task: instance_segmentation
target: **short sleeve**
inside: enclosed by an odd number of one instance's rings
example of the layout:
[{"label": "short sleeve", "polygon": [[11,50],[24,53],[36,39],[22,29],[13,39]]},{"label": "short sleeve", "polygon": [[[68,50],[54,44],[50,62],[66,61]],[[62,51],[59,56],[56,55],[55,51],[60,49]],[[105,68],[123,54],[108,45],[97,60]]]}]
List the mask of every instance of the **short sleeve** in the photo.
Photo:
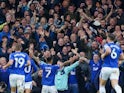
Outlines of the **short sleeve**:
[{"label": "short sleeve", "polygon": [[91,66],[93,62],[91,61],[93,60],[90,60],[89,65]]},{"label": "short sleeve", "polygon": [[32,61],[32,66],[35,73],[37,71],[37,67],[34,61],[32,59],[31,63]]},{"label": "short sleeve", "polygon": [[104,47],[105,51],[108,47],[109,48],[108,44],[105,44]]},{"label": "short sleeve", "polygon": [[59,69],[61,67],[59,65],[55,65],[55,69]]},{"label": "short sleeve", "polygon": [[13,53],[9,55],[9,60],[14,60],[14,58]]},{"label": "short sleeve", "polygon": [[26,60],[30,60],[30,56],[29,58],[28,54],[26,54]]},{"label": "short sleeve", "polygon": [[40,64],[40,68],[43,69],[45,64]]},{"label": "short sleeve", "polygon": [[42,62],[41,60],[40,65],[45,64],[46,64],[43,60]]}]

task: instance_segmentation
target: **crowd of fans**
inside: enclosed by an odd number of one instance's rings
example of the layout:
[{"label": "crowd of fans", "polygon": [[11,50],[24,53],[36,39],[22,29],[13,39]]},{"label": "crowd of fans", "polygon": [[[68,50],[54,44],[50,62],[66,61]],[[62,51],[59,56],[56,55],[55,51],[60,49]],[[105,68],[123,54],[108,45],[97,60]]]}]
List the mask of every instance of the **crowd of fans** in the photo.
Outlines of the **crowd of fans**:
[{"label": "crowd of fans", "polygon": [[[103,46],[106,42],[106,37],[108,33],[113,33],[116,37],[116,43],[120,45],[123,51],[124,51],[124,0],[0,0],[0,58],[0,66],[5,65],[9,58],[9,54],[13,52],[15,48],[15,43],[17,42],[22,44],[24,52],[31,53],[42,61],[46,62],[46,60],[51,53],[53,61],[53,64],[57,64],[58,61],[65,62],[71,57],[75,55],[72,51],[73,49],[78,51],[79,55],[84,57],[84,62],[79,65],[72,73],[72,75],[74,71],[76,74],[76,82],[78,86],[79,93],[84,93],[81,91],[87,90],[87,93],[96,93],[98,90],[98,79],[101,66],[96,66],[97,68],[91,63],[96,61],[96,65],[101,65],[101,61],[100,56]],[[33,80],[33,86],[32,93],[41,93],[42,86],[41,81],[42,76],[42,72],[40,69],[36,74],[32,74]],[[5,87],[7,87],[9,92],[9,80],[8,82],[9,73],[7,70],[3,71],[0,70],[0,81],[4,81],[6,83]],[[123,68],[122,66],[120,77],[120,85],[124,90],[124,76]],[[106,87],[108,92],[109,93],[111,92],[109,81]],[[74,86],[70,86],[68,90],[72,91]],[[78,93],[77,91],[75,92],[69,92],[72,93]],[[38,66],[37,62],[36,63]],[[70,85],[72,84],[67,84]]]}]

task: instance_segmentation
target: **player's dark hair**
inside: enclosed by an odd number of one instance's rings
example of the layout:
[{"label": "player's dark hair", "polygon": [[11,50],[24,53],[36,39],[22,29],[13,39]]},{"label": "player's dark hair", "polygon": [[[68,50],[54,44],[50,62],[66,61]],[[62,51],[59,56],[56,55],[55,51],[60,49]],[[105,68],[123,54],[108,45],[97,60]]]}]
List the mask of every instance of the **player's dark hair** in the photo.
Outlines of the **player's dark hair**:
[{"label": "player's dark hair", "polygon": [[115,41],[116,38],[114,34],[110,33],[109,32],[108,37],[111,39],[109,40]]},{"label": "player's dark hair", "polygon": [[52,56],[51,56],[46,59],[48,63],[52,61]]}]

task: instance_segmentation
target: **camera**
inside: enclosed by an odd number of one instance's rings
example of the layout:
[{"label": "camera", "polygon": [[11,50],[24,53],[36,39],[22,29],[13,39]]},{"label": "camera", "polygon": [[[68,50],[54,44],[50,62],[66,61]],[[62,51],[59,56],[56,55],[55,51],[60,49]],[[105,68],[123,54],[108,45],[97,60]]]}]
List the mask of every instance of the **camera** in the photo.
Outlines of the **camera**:
[{"label": "camera", "polygon": [[59,28],[63,25],[62,19],[60,18],[59,18],[55,21],[55,25],[58,29]]},{"label": "camera", "polygon": [[34,0],[33,3],[37,4],[39,2],[36,0]]},{"label": "camera", "polygon": [[68,53],[69,57],[73,57],[75,54],[73,52],[69,52],[69,55]]},{"label": "camera", "polygon": [[49,25],[44,29],[49,32],[50,30],[50,25]]},{"label": "camera", "polygon": [[4,93],[6,88],[7,88],[7,86],[5,82],[0,82],[0,93]]}]

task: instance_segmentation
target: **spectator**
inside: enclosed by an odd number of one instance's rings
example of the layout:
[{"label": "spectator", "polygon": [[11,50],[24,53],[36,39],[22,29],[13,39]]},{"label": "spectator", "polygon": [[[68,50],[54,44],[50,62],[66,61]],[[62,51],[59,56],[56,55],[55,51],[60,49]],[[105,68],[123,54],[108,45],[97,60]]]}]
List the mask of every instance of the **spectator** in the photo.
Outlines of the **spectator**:
[{"label": "spectator", "polygon": [[33,80],[32,85],[33,83],[32,93],[41,93],[42,87],[42,82],[41,84],[42,80],[41,82],[42,78],[42,70],[37,70],[39,71],[35,74],[34,75],[32,78]]},{"label": "spectator", "polygon": [[9,45],[8,37],[7,36],[3,36],[2,39],[0,47],[1,47],[0,50],[1,51],[0,56],[3,56],[7,58],[8,56],[7,50]]},{"label": "spectator", "polygon": [[98,92],[99,88],[99,75],[101,70],[102,64],[102,60],[100,59],[98,54],[94,54],[93,57],[93,61],[92,59],[90,60],[89,60],[86,58],[82,59],[90,65],[91,72],[90,70],[90,72],[91,76],[90,74],[90,81],[88,82],[89,86],[89,88],[87,87],[88,88],[88,92],[90,93],[94,93]]},{"label": "spectator", "polygon": [[[86,91],[88,93],[88,92],[85,85],[87,85],[85,84],[89,81],[90,77],[90,68],[88,64],[84,61],[76,68],[76,71],[77,81],[78,83],[79,93],[83,93],[81,92]],[[85,53],[83,52],[78,53],[80,54],[80,57],[86,57]]]},{"label": "spectator", "polygon": [[61,60],[63,62],[67,61],[69,58],[68,53],[69,53],[66,46],[65,45],[62,49],[62,51],[57,53],[58,59],[59,60]]},{"label": "spectator", "polygon": [[[10,90],[9,77],[10,73],[9,68],[8,68],[4,70],[1,68],[0,69],[0,82],[4,82],[6,85],[7,90],[9,91]],[[7,64],[7,59],[5,57],[1,57],[0,60],[0,65],[1,67]]]},{"label": "spectator", "polygon": [[1,41],[3,36],[7,36],[9,40],[10,38],[10,29],[8,25],[4,25],[3,30],[4,31],[0,32],[0,41]]},{"label": "spectator", "polygon": [[64,41],[61,37],[59,40],[58,38],[58,41],[55,46],[54,48],[57,53],[62,51],[62,49],[64,45]]},{"label": "spectator", "polygon": [[[76,66],[72,71],[71,69],[71,73],[70,71],[68,78],[69,76],[68,81],[69,86],[68,84],[69,87],[68,89],[69,91],[69,93],[79,93],[79,89],[78,84],[76,70]],[[69,55],[69,57],[73,57],[74,55],[72,51],[72,54]]]},{"label": "spectator", "polygon": [[89,50],[90,52],[89,51],[90,55],[89,53],[90,57],[88,58],[93,58],[93,55],[96,54],[100,54],[99,51],[99,47],[98,42],[94,41],[93,41]]},{"label": "spectator", "polygon": [[[123,0],[1,0],[0,3],[0,47],[1,52],[0,55],[1,57],[5,56],[8,61],[9,57],[9,54],[15,51],[15,43],[18,42],[22,44],[23,50],[21,51],[26,51],[31,42],[35,43],[34,46],[35,46],[34,51],[34,55],[41,60],[47,62],[47,57],[49,57],[49,52],[53,53],[52,54],[53,62],[53,64],[57,64],[58,59],[59,59],[57,55],[60,53],[62,57],[62,60],[67,60],[69,55],[70,55],[71,50],[74,49],[78,50],[78,53],[85,54],[87,59],[93,59],[93,57],[94,53],[98,53],[101,52],[102,48],[106,41],[105,42],[106,37],[109,33],[113,33],[117,39],[116,44],[121,45],[122,50],[123,48],[123,43],[122,45],[124,34],[124,26],[123,28],[124,20],[123,22],[124,16],[124,6],[123,8],[124,3]],[[83,85],[86,81],[83,79],[78,79],[81,77],[85,77],[81,75],[83,74],[81,73],[86,72],[89,70],[85,70],[81,67],[88,68],[88,64],[82,63],[81,64],[81,65],[76,68],[76,76],[77,82],[82,83],[79,87],[79,93],[81,89],[80,87],[84,87],[82,89],[86,90]],[[40,39],[45,39],[41,42],[42,40]],[[65,51],[63,55],[63,50]],[[67,51],[64,50],[67,48]],[[123,75],[119,75],[122,76],[123,78]]]},{"label": "spectator", "polygon": [[[82,61],[80,58],[79,61],[76,61],[78,62],[71,64],[73,65],[67,66],[66,66],[60,69],[57,73],[55,77],[55,85],[58,91],[58,93],[69,93],[68,90],[69,90],[68,87],[68,76],[69,72],[71,72],[75,67],[79,65],[79,62],[83,62]],[[76,56],[72,56],[73,59],[74,57],[73,61],[75,61],[76,59],[77,54]],[[61,64],[64,62],[60,62],[57,64]],[[73,90],[73,92],[69,91],[72,93],[74,92]],[[76,92],[78,92],[77,90]],[[70,58],[71,60],[71,57]],[[66,82],[63,82],[64,81]]]}]

